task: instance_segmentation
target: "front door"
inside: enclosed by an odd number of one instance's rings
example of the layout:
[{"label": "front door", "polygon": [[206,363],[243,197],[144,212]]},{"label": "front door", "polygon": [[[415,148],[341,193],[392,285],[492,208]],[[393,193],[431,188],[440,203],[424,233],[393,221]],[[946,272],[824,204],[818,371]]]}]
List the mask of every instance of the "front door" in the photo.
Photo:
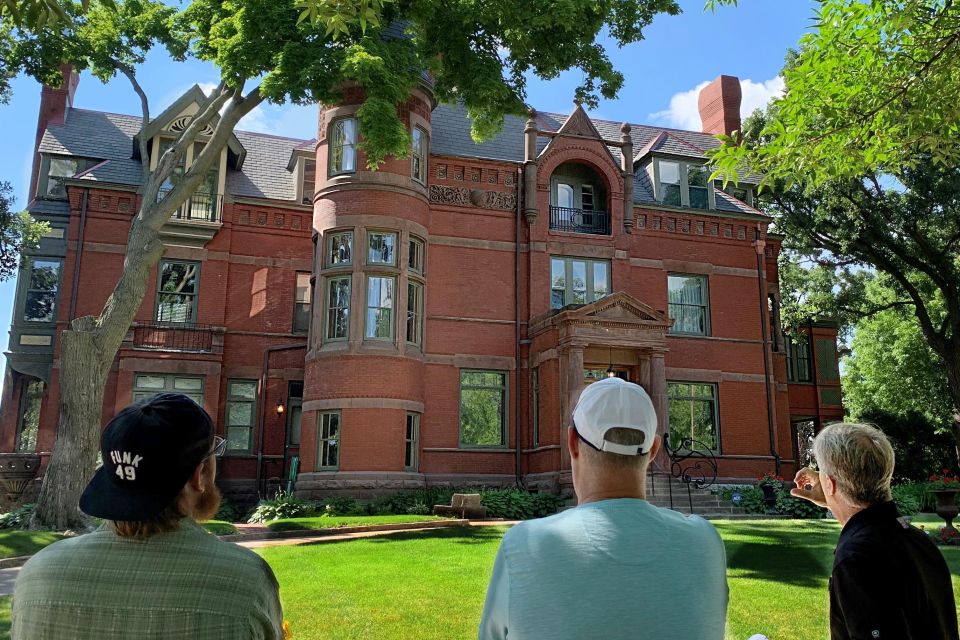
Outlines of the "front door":
[{"label": "front door", "polygon": [[[609,365],[605,367],[602,365],[588,365],[584,370],[584,382],[585,386],[609,377],[617,377],[626,381],[630,381],[629,371],[627,369]],[[614,375],[610,375],[611,370]]]}]

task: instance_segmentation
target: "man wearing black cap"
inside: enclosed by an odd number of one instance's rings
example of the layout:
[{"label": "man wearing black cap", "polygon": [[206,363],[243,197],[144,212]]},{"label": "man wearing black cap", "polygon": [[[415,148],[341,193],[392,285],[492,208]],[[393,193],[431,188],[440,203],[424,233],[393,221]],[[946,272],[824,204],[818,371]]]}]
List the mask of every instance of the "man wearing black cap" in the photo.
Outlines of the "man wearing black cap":
[{"label": "man wearing black cap", "polygon": [[108,521],[96,532],[55,543],[36,554],[22,569],[15,586],[12,620],[13,640],[154,638],[161,639],[279,639],[284,638],[277,582],[269,566],[254,553],[208,534],[196,521],[211,518],[219,508],[220,496],[214,483],[217,456],[223,452],[225,442],[214,434],[212,418],[192,400],[180,394],[162,394],[124,408],[107,426],[102,437],[102,465],[81,496],[80,507],[85,513]]}]

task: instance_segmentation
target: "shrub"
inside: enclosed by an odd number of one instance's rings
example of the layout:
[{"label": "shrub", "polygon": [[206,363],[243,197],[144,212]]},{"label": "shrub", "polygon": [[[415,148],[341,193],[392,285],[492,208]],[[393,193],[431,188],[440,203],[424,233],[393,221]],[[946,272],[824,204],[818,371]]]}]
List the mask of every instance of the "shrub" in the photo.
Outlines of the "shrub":
[{"label": "shrub", "polygon": [[28,503],[9,512],[0,514],[0,529],[21,529],[27,526],[35,508],[35,504]]},{"label": "shrub", "polygon": [[415,503],[409,507],[406,512],[409,515],[428,515],[432,512],[432,508],[423,503]]},{"label": "shrub", "polygon": [[822,519],[826,514],[826,509],[820,507],[806,500],[791,496],[788,491],[781,489],[777,492],[777,499],[775,509],[778,514],[800,519]]},{"label": "shrub", "polygon": [[213,519],[232,523],[239,522],[243,519],[244,511],[243,509],[229,500],[225,498],[221,502],[220,507]]},{"label": "shrub", "polygon": [[744,509],[747,514],[763,514],[767,512],[767,507],[762,490],[756,487],[742,487],[730,492],[730,497],[724,499],[731,499],[733,493],[739,493],[741,496],[740,507]]},{"label": "shrub", "polygon": [[304,517],[316,515],[318,508],[318,503],[301,499],[280,490],[273,499],[260,501],[248,520],[249,523],[261,523],[284,518]]},{"label": "shrub", "polygon": [[[931,512],[935,511],[935,498],[925,483],[904,482],[906,483],[897,484],[892,487],[893,498],[901,512],[905,515],[913,515],[904,510],[905,507],[912,508],[914,502],[917,508],[912,513],[916,513],[920,511]],[[901,500],[907,501],[903,506]]]},{"label": "shrub", "polygon": [[481,491],[481,504],[487,508],[489,517],[521,520],[542,517],[555,513],[563,501],[562,497],[547,493],[531,493],[517,489],[499,489]]},{"label": "shrub", "polygon": [[326,515],[337,516],[369,515],[366,511],[355,499],[347,497],[334,497],[325,501],[325,505],[324,512]]}]

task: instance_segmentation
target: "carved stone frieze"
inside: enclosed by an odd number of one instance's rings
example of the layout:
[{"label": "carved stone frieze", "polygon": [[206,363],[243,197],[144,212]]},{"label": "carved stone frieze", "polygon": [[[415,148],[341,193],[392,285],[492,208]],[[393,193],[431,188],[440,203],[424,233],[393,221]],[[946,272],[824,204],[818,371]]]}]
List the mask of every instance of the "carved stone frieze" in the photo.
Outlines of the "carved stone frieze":
[{"label": "carved stone frieze", "polygon": [[516,195],[512,193],[460,187],[451,187],[440,185],[430,185],[429,198],[431,202],[442,204],[458,206],[479,207],[486,209],[505,210],[510,211],[516,207]]}]

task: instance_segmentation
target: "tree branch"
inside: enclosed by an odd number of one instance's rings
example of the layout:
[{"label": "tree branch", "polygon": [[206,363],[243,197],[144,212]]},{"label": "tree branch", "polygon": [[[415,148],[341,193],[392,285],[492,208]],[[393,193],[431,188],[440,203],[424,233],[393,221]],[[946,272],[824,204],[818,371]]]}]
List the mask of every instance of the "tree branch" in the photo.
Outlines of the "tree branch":
[{"label": "tree branch", "polygon": [[128,65],[113,61],[115,68],[121,73],[126,76],[131,84],[134,91],[138,96],[141,102],[142,120],[141,128],[138,143],[141,160],[142,170],[144,183],[148,183],[150,172],[150,165],[148,151],[148,145],[149,141],[144,139],[143,132],[145,132],[150,120],[150,112],[148,98],[145,92],[136,77],[134,69]]}]

